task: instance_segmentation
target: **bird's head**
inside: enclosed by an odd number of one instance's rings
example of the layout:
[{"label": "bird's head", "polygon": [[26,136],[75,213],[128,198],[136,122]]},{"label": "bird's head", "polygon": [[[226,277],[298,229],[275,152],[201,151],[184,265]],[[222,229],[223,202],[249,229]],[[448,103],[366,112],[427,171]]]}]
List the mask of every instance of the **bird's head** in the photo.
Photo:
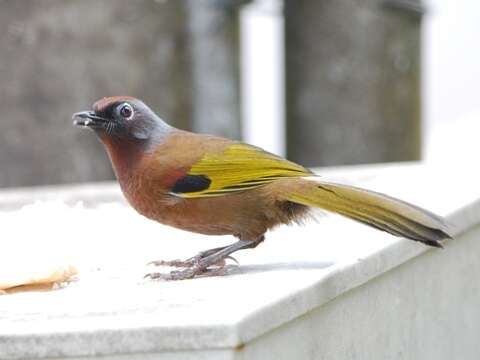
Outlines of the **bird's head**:
[{"label": "bird's head", "polygon": [[164,122],[146,105],[141,101],[133,97],[121,96],[103,98],[94,103],[92,110],[78,112],[73,115],[75,125],[91,129],[103,140],[110,140],[147,142],[153,140],[157,140],[169,131],[172,128]]}]

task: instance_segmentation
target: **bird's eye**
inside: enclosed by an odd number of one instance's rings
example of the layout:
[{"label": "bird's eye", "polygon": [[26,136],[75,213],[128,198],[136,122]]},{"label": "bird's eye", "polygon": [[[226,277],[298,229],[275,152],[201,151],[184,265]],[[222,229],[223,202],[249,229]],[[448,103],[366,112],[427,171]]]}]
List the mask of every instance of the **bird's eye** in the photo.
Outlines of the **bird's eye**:
[{"label": "bird's eye", "polygon": [[133,109],[131,105],[127,103],[124,103],[118,107],[118,112],[121,117],[128,120],[129,119],[133,116]]}]

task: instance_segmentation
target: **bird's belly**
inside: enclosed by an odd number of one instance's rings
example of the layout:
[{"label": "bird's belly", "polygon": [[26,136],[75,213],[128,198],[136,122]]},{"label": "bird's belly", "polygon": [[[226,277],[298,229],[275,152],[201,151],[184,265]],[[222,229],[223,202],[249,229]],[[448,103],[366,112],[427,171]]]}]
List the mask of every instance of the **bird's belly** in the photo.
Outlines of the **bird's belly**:
[{"label": "bird's belly", "polygon": [[127,196],[128,201],[139,213],[151,219],[159,222],[163,224],[194,232],[211,235],[222,235],[231,233],[231,227],[227,223],[232,223],[232,218],[227,221],[213,215],[214,207],[210,202],[202,201],[196,201],[196,199],[184,199],[165,194],[161,196],[156,196],[155,199],[142,197],[136,196],[135,197]]},{"label": "bird's belly", "polygon": [[203,201],[206,199],[181,199],[174,204],[167,205],[154,213],[152,218],[160,222],[174,227],[193,232],[209,235],[219,235],[234,234],[238,219],[228,211],[220,209],[221,215],[217,212],[218,207],[215,207],[215,201]]},{"label": "bird's belly", "polygon": [[170,226],[189,231],[209,235],[232,235],[250,239],[259,237],[279,222],[274,218],[270,218],[258,198],[253,201],[249,201],[249,196],[230,195],[218,197],[188,199],[176,197],[166,194],[152,198],[141,197],[137,195],[133,197],[126,196],[130,203],[139,213],[151,219]]}]

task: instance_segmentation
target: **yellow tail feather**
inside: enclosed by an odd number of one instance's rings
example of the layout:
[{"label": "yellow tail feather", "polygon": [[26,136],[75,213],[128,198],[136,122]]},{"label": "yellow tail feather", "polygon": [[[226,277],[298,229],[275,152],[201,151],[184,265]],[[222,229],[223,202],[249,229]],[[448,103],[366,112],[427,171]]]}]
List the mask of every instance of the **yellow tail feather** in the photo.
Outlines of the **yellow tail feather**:
[{"label": "yellow tail feather", "polygon": [[378,229],[383,230],[397,236],[405,237],[431,246],[442,247],[438,240],[451,238],[447,231],[447,225],[442,218],[428,211],[398,199],[379,193],[346,185],[315,181],[312,186],[306,186],[304,190],[298,191],[288,195],[287,200],[303,205],[319,208],[342,215]]}]

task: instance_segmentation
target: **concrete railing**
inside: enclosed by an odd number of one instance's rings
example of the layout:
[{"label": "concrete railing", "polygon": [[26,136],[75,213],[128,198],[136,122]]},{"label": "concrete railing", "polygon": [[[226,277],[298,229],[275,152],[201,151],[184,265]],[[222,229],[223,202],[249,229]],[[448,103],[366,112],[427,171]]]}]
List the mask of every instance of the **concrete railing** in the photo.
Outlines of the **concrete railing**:
[{"label": "concrete railing", "polygon": [[[241,265],[229,267],[229,276],[197,279],[179,282],[157,282],[141,278],[151,269],[144,264],[149,260],[189,257],[200,250],[232,242],[228,237],[213,238],[174,230],[144,219],[126,207],[115,184],[108,184],[29,190],[11,190],[0,195],[0,220],[2,224],[2,253],[18,257],[18,263],[41,257],[60,257],[74,263],[79,269],[78,280],[55,291],[17,293],[0,297],[0,359],[170,359],[477,359],[480,352],[480,260],[480,230],[479,175],[460,176],[462,170],[447,166],[437,169],[422,165],[408,164],[321,170],[332,177],[348,178],[350,182],[408,200],[447,217],[455,231],[455,239],[446,243],[443,251],[384,234],[335,216],[319,217],[320,221],[303,227],[283,227],[268,234],[266,242],[253,251],[244,251],[235,256]],[[25,205],[35,199],[39,200],[33,205]],[[84,199],[85,205],[74,204]]]}]

